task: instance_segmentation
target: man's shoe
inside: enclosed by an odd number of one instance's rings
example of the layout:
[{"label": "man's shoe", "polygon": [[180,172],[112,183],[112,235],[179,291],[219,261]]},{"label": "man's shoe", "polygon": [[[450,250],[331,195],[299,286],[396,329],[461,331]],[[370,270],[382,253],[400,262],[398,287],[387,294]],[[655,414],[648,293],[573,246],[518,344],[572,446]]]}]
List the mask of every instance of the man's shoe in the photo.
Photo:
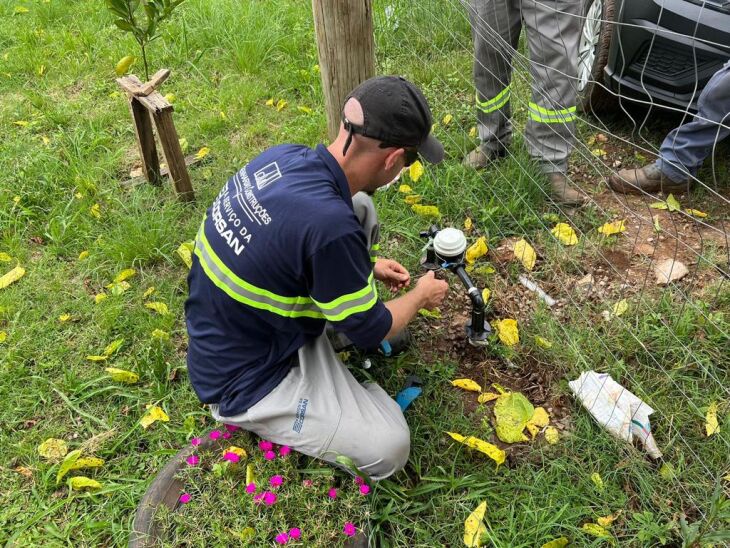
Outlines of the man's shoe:
[{"label": "man's shoe", "polygon": [[486,152],[479,147],[470,152],[464,159],[462,163],[465,166],[476,170],[485,168],[495,161],[506,156],[506,151],[502,149],[498,151],[494,151]]},{"label": "man's shoe", "polygon": [[571,206],[582,205],[585,201],[584,195],[572,188],[571,188],[565,175],[557,172],[549,175],[551,187],[551,199],[558,204]]},{"label": "man's shoe", "polygon": [[676,192],[681,193],[689,191],[692,185],[692,181],[688,179],[684,181],[677,182],[664,175],[656,164],[651,164],[638,169],[623,169],[609,177],[608,182],[609,187],[617,192],[626,194],[629,193],[634,194],[663,192],[668,193]]}]

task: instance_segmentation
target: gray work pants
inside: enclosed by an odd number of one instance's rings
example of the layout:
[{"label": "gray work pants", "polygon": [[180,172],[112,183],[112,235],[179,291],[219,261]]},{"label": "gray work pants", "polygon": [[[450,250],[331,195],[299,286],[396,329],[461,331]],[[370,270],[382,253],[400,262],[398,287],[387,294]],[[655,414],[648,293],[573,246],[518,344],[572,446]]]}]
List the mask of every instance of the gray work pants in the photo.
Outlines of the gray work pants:
[{"label": "gray work pants", "polygon": [[698,99],[698,113],[691,122],[684,124],[670,132],[662,143],[657,165],[664,175],[677,182],[687,181],[689,175],[696,176],[697,171],[717,143],[730,135],[730,62],[728,62],[709,80]]},{"label": "gray work pants", "polygon": [[531,99],[527,106],[528,116],[525,138],[529,154],[538,161],[544,173],[566,172],[568,157],[573,147],[576,113],[576,92],[579,37],[582,29],[582,0],[473,0],[469,10],[474,44],[474,76],[477,93],[478,128],[483,150],[488,156],[502,151],[511,144],[511,82],[513,67],[524,70],[527,61],[516,51],[522,26],[525,25],[529,56],[529,70],[532,81]]},{"label": "gray work pants", "polygon": [[[326,335],[322,334],[298,350],[298,366],[293,367],[277,387],[245,412],[236,416],[224,417],[219,414],[217,404],[210,405],[213,418],[224,423],[239,426],[277,444],[287,445],[302,453],[334,463],[338,454],[350,457],[361,470],[375,480],[382,479],[403,468],[407,462],[410,450],[410,431],[399,406],[381,387],[373,383],[359,384],[339,358]],[[370,197],[359,192],[353,199],[353,206],[370,244],[377,235],[377,217]]]}]

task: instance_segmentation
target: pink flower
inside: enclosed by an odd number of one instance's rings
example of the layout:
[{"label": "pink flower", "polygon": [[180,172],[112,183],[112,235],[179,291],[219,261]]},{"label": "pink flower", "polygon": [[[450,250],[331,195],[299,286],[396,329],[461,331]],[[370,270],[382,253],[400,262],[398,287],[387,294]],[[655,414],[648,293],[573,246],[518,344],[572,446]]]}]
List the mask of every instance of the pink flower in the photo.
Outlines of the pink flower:
[{"label": "pink flower", "polygon": [[362,484],[364,485],[360,485],[359,490],[362,495],[367,495],[370,491],[370,487],[366,484]]},{"label": "pink flower", "polygon": [[362,485],[365,483],[363,478],[359,476],[356,476],[354,480],[357,485]]},{"label": "pink flower", "polygon": [[288,534],[290,538],[296,540],[300,538],[301,536],[301,531],[300,529],[295,527],[295,528],[290,529],[289,533]]},{"label": "pink flower", "polygon": [[263,493],[263,501],[267,506],[271,506],[275,503],[277,499],[277,495],[274,493],[267,491]]},{"label": "pink flower", "polygon": [[200,437],[195,437],[191,439],[191,444],[194,446],[199,446],[202,441]]},{"label": "pink flower", "polygon": [[240,456],[237,454],[233,452],[227,452],[223,455],[223,459],[232,463],[236,463],[240,461]]},{"label": "pink flower", "polygon": [[328,492],[328,496],[332,499],[335,499],[337,496],[337,490],[334,488],[330,488]]},{"label": "pink flower", "polygon": [[188,465],[193,466],[197,465],[199,463],[200,459],[197,455],[193,454],[191,454],[191,455],[187,457],[186,461]]},{"label": "pink flower", "polygon": [[276,457],[276,455],[274,451],[273,450],[269,450],[265,452],[264,457],[267,460],[274,460]]},{"label": "pink flower", "polygon": [[252,482],[252,483],[247,484],[245,489],[248,494],[252,494],[256,492],[256,484]]},{"label": "pink flower", "polygon": [[258,493],[254,495],[253,499],[255,503],[260,504],[264,496],[264,493]]},{"label": "pink flower", "polygon": [[355,526],[350,522],[346,522],[344,525],[343,530],[344,534],[350,537],[354,536],[357,530]]},{"label": "pink flower", "polygon": [[274,487],[278,487],[282,485],[283,483],[283,477],[280,475],[275,475],[271,477],[269,481],[271,486]]},{"label": "pink flower", "polygon": [[233,436],[232,435],[229,431],[225,431],[227,432],[222,433],[222,438],[225,439],[229,439]]},{"label": "pink flower", "polygon": [[287,543],[289,539],[287,533],[280,533],[275,537],[275,541],[279,544],[283,544],[282,545]]},{"label": "pink flower", "polygon": [[311,488],[313,485],[313,481],[310,479],[306,479],[302,481],[302,486],[306,488]]},{"label": "pink flower", "polygon": [[273,449],[273,445],[272,442],[264,440],[260,440],[258,444],[259,449],[265,452]]},{"label": "pink flower", "polygon": [[291,453],[291,449],[289,446],[283,445],[285,446],[280,447],[279,451],[279,455],[282,457],[284,457],[290,454]]},{"label": "pink flower", "polygon": [[215,440],[219,439],[222,435],[222,433],[218,430],[214,430],[209,433],[209,437],[211,440]]},{"label": "pink flower", "polygon": [[229,424],[225,424],[224,426],[227,431],[232,433],[240,429],[238,426]]},{"label": "pink flower", "polygon": [[182,504],[187,504],[191,499],[192,498],[190,494],[188,493],[183,493],[179,498],[179,502]]}]

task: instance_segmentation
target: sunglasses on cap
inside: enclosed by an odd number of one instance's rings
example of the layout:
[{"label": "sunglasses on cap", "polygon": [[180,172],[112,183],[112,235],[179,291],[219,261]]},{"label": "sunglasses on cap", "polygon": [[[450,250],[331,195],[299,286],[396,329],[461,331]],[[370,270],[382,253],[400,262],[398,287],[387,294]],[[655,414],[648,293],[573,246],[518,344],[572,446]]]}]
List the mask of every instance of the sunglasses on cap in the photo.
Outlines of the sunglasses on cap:
[{"label": "sunglasses on cap", "polygon": [[[343,156],[345,155],[351,144],[354,133],[366,136],[363,128],[352,123],[343,115],[342,120],[344,129],[349,133],[348,137],[343,148]],[[414,163],[419,157],[417,149],[395,144],[380,142],[378,146],[383,149],[388,148],[403,148],[405,152],[405,167],[407,167]]]}]

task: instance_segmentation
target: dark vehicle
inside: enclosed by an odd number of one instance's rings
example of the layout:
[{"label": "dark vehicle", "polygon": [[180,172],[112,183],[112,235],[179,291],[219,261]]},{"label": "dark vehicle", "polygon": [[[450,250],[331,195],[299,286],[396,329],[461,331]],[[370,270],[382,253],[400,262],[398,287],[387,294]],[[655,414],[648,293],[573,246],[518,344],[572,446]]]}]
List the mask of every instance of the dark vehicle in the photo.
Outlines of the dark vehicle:
[{"label": "dark vehicle", "polygon": [[600,113],[616,107],[620,95],[622,103],[645,104],[657,103],[696,110],[696,100],[709,79],[730,57],[730,0],[586,0],[585,12],[586,16],[579,48],[579,106],[585,112]]}]

